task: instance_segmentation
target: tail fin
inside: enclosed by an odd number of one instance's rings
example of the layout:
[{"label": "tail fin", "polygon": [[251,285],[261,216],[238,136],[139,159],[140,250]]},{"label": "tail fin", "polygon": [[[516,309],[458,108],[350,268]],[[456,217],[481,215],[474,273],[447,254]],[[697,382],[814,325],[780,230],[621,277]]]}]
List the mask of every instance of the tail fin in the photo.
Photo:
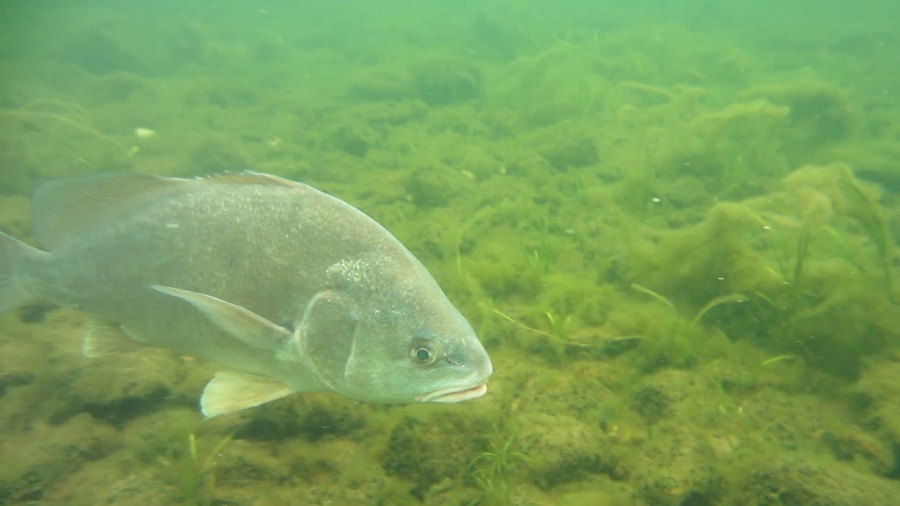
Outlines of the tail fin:
[{"label": "tail fin", "polygon": [[12,237],[0,232],[0,313],[19,307],[33,301],[22,275],[29,265],[41,260],[48,254],[24,243]]}]

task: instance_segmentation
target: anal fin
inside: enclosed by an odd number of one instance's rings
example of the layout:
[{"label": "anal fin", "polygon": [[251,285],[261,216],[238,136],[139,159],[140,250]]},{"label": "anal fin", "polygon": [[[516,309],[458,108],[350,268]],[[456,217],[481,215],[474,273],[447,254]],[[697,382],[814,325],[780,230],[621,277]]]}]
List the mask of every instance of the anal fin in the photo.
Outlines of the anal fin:
[{"label": "anal fin", "polygon": [[90,317],[84,336],[82,347],[83,356],[93,358],[112,353],[129,353],[147,346],[131,338],[121,326],[115,323]]},{"label": "anal fin", "polygon": [[230,370],[220,370],[205,387],[200,403],[203,414],[207,417],[212,417],[237,411],[247,408],[257,406],[281,398],[295,391],[279,380],[259,375]]}]

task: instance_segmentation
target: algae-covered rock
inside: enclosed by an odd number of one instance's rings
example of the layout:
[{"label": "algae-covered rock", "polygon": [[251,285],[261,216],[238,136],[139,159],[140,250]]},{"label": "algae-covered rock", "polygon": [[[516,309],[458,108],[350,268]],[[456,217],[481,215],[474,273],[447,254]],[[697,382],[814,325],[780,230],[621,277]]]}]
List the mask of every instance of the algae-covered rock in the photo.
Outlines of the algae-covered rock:
[{"label": "algae-covered rock", "polygon": [[412,84],[405,77],[404,70],[387,67],[380,67],[365,73],[351,83],[349,93],[355,98],[370,101],[395,101],[408,100],[416,97],[416,91]]},{"label": "algae-covered rock", "polygon": [[[3,176],[0,180],[0,190],[27,195],[31,193],[35,185],[48,179],[88,174],[101,171],[128,171],[134,167],[134,160],[129,154],[129,139],[125,139],[122,131],[112,126],[117,120],[111,115],[103,115],[81,104],[62,100],[36,99],[19,104],[0,108],[0,157],[4,164]],[[98,87],[93,83],[92,89]]]},{"label": "algae-covered rock", "polygon": [[420,207],[443,207],[448,205],[453,199],[465,194],[471,185],[471,181],[466,178],[461,172],[452,170],[442,165],[426,165],[418,168],[410,173],[406,182],[406,189],[413,203]]},{"label": "algae-covered rock", "polygon": [[693,504],[719,504],[723,495],[724,474],[734,457],[734,452],[742,443],[729,423],[737,410],[730,397],[715,386],[719,381],[718,374],[702,369],[691,371],[665,369],[645,379],[633,389],[631,406],[653,425],[648,428],[645,437],[638,441],[640,451],[630,456],[628,463],[631,470],[630,481],[633,485],[633,502],[640,504],[678,505]]},{"label": "algae-covered rock", "polygon": [[146,73],[146,59],[138,57],[138,53],[126,43],[122,42],[123,34],[127,29],[118,24],[111,23],[99,23],[82,31],[73,37],[61,50],[62,59],[73,62],[92,74],[106,74],[123,71],[138,73]]},{"label": "algae-covered rock", "polygon": [[242,147],[243,143],[237,142],[227,134],[210,135],[198,140],[192,145],[185,148],[186,156],[185,164],[198,174],[210,173],[225,170],[242,170],[251,166]]},{"label": "algae-covered rock", "polygon": [[461,103],[479,98],[482,93],[482,77],[481,72],[476,65],[464,59],[453,56],[438,56],[422,62],[412,68],[410,72],[413,85],[420,99],[432,106],[441,106]]},{"label": "algae-covered rock", "polygon": [[632,395],[633,401],[632,408],[644,417],[648,424],[652,424],[664,417],[670,415],[670,410],[669,405],[670,401],[665,393],[655,386],[645,386],[636,390]]},{"label": "algae-covered rock", "polygon": [[557,170],[563,171],[572,168],[581,168],[595,164],[599,158],[596,138],[597,132],[588,123],[582,122],[564,121],[552,126],[544,128],[535,133],[533,145],[535,150],[542,156]]},{"label": "algae-covered rock", "polygon": [[480,420],[444,413],[440,416],[432,416],[426,420],[410,417],[406,417],[395,426],[391,433],[383,467],[388,474],[411,484],[410,494],[422,501],[433,486],[446,479],[459,480],[465,477],[470,471],[470,464],[480,450],[484,449],[485,443],[472,435],[480,432],[483,428]]},{"label": "algae-covered rock", "polygon": [[745,198],[765,188],[766,178],[785,174],[789,168],[789,164],[782,152],[781,132],[789,114],[789,108],[761,100],[733,103],[719,110],[699,114],[685,129],[682,135],[676,134],[667,141],[663,141],[664,151],[660,153],[662,172],[677,174],[690,174],[704,182],[709,190],[716,194],[727,192],[729,198]]},{"label": "algae-covered rock", "polygon": [[594,475],[606,475],[619,479],[624,478],[627,472],[621,465],[621,454],[616,449],[613,440],[600,429],[599,424],[591,425],[564,415],[534,414],[525,416],[520,421],[522,428],[517,439],[519,446],[529,459],[523,466],[528,469],[529,478],[543,488],[547,489],[582,480]]},{"label": "algae-covered rock", "polygon": [[[164,401],[171,396],[178,379],[174,370],[166,365],[173,363],[171,355],[157,350],[146,350],[135,354],[103,357],[96,359],[89,368],[79,370],[64,401],[58,405],[54,420],[63,420],[76,413],[87,412],[97,419],[116,426],[121,426],[134,418],[154,411],[160,408]],[[123,374],[121,366],[126,363],[138,373]]]},{"label": "algae-covered rock", "polygon": [[787,136],[785,146],[795,153],[800,152],[808,153],[810,149],[832,145],[845,139],[852,133],[855,123],[850,104],[845,91],[830,84],[814,82],[800,82],[776,86],[765,87],[748,93],[757,96],[765,97],[777,106],[787,107],[788,111],[783,135]]},{"label": "algae-covered rock", "polygon": [[316,441],[327,436],[341,437],[349,435],[361,429],[365,424],[365,418],[349,406],[341,405],[333,407],[326,404],[299,401],[273,403],[252,412],[252,417],[236,430],[235,437],[256,440],[275,440],[294,437],[301,437],[309,441]]},{"label": "algae-covered rock", "polygon": [[853,388],[856,397],[856,405],[862,412],[867,426],[871,427],[884,434],[893,441],[900,441],[900,391],[897,387],[900,383],[900,353],[894,352],[886,356],[878,357],[867,360],[862,373]]},{"label": "algae-covered rock", "polygon": [[686,302],[690,313],[696,312],[716,296],[732,293],[751,293],[755,291],[767,291],[781,282],[771,271],[768,261],[757,247],[759,238],[764,233],[763,224],[753,210],[747,205],[724,202],[714,206],[701,223],[680,229],[659,232],[648,241],[634,241],[627,262],[632,280],[668,297],[678,308]]},{"label": "algae-covered rock", "polygon": [[46,493],[69,475],[88,463],[100,460],[115,450],[118,445],[116,431],[108,426],[95,423],[89,415],[83,414],[56,425],[34,422],[28,433],[16,438],[4,438],[0,443],[0,451],[5,462],[0,468],[0,504],[22,504],[43,499]]},{"label": "algae-covered rock", "polygon": [[839,465],[818,463],[810,458],[786,456],[774,459],[759,460],[758,465],[746,479],[739,482],[734,490],[733,503],[738,504],[780,505],[801,504],[824,506],[887,505],[900,503],[900,490],[895,481],[879,478],[863,471],[852,465]]},{"label": "algae-covered rock", "polygon": [[336,149],[350,155],[358,157],[364,157],[370,148],[370,135],[362,127],[351,125],[340,125],[332,130],[328,137],[329,143]]}]

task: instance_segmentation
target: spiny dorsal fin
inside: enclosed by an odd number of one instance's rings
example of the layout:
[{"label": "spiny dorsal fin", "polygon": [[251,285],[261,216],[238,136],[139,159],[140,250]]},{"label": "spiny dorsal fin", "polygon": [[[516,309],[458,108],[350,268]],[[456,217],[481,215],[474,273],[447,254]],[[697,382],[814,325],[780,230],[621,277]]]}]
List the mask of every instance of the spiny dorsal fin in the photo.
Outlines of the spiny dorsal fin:
[{"label": "spiny dorsal fin", "polygon": [[37,188],[33,201],[33,211],[36,236],[43,245],[51,250],[64,245],[110,218],[121,215],[121,213],[138,207],[150,198],[187,180],[135,174],[105,174],[86,177],[64,179],[47,182]]},{"label": "spiny dorsal fin", "polygon": [[294,188],[306,188],[306,185],[268,174],[245,171],[238,173],[222,173],[194,179],[167,178],[158,176],[135,174],[106,174],[56,180],[45,183],[37,188],[33,201],[35,234],[44,247],[53,250],[82,235],[107,219],[120,216],[124,213],[137,208],[163,193],[180,188],[187,183],[255,184],[280,186]]}]

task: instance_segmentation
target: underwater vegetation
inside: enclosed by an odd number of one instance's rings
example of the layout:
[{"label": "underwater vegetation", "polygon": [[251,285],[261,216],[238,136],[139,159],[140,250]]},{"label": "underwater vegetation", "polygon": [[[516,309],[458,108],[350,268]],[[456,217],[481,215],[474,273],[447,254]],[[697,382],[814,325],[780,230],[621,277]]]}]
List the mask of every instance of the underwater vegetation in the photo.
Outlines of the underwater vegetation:
[{"label": "underwater vegetation", "polygon": [[195,434],[191,433],[187,437],[187,448],[186,455],[183,459],[183,498],[184,504],[192,506],[208,506],[213,503],[216,480],[215,475],[215,461],[218,456],[231,440],[232,436],[227,436],[220,441],[203,456],[198,456],[197,442]]},{"label": "underwater vegetation", "polygon": [[386,3],[348,2],[294,16],[278,10],[240,15],[204,11],[121,16],[101,11],[46,13],[55,25],[34,44],[0,54],[9,71],[0,74],[0,230],[27,238],[31,222],[27,196],[41,180],[66,175],[119,171],[186,177],[249,168],[311,183],[351,203],[377,219],[419,258],[476,330],[496,366],[485,397],[465,405],[381,407],[313,393],[204,422],[196,412],[197,398],[213,371],[191,359],[156,350],[87,362],[79,354],[85,322],[72,310],[36,306],[0,316],[0,504],[276,505],[281,504],[432,504],[509,505],[900,504],[900,314],[898,286],[900,107],[896,86],[894,16],[852,24],[830,4],[782,15],[776,24],[747,28],[761,13],[735,5],[736,26],[714,12],[673,4],[654,20],[626,5],[589,9],[575,3],[404,3],[397,16],[383,17]]},{"label": "underwater vegetation", "polygon": [[503,441],[491,441],[490,450],[479,453],[473,460],[471,464],[474,469],[472,475],[483,495],[469,504],[492,505],[500,506],[512,504],[509,486],[507,480],[517,462],[529,460],[527,456],[523,453],[513,450],[515,439],[515,435],[510,435]]},{"label": "underwater vegetation", "polygon": [[[26,193],[39,181],[68,174],[96,172],[103,167],[110,167],[114,170],[121,170],[130,166],[128,159],[133,147],[123,140],[103,133],[97,129],[89,111],[84,107],[74,102],[43,98],[36,98],[13,108],[0,108],[0,131],[4,132],[2,152],[6,153],[8,162],[16,164],[19,168],[6,174],[0,181],[0,188],[6,193]],[[42,159],[42,164],[33,164],[35,159]]]}]

